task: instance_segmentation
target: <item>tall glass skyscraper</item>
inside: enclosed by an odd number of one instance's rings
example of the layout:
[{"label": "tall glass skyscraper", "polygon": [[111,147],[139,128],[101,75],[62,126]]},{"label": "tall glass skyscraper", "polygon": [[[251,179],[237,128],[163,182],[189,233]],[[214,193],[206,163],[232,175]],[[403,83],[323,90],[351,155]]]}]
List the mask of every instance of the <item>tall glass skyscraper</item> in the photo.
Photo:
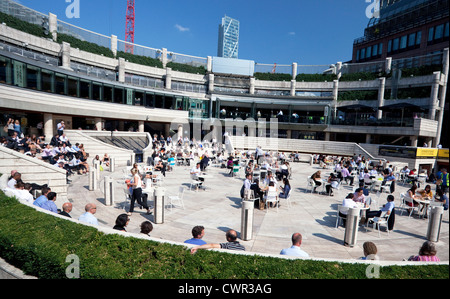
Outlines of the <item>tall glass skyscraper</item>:
[{"label": "tall glass skyscraper", "polygon": [[222,18],[222,22],[219,26],[218,52],[218,57],[231,58],[238,58],[239,42],[239,28],[240,24],[238,20],[233,19],[227,16]]}]

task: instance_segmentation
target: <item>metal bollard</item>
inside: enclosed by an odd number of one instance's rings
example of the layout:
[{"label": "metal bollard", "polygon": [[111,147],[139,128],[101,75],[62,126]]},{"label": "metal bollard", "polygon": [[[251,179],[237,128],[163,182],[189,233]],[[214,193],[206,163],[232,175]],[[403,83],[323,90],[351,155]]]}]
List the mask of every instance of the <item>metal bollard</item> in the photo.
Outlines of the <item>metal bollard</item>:
[{"label": "metal bollard", "polygon": [[441,224],[444,211],[444,207],[440,206],[432,207],[429,217],[427,233],[427,240],[431,241],[432,242],[438,242],[441,228]]},{"label": "metal bollard", "polygon": [[115,159],[114,157],[110,157],[110,172],[114,172],[115,170]]},{"label": "metal bollard", "polygon": [[156,224],[160,224],[164,223],[165,202],[165,188],[159,187],[155,187],[154,192],[154,221]]},{"label": "metal bollard", "polygon": [[107,206],[113,206],[114,204],[114,183],[113,185],[114,180],[110,177],[109,178],[108,176],[104,178],[104,186],[105,204]]},{"label": "metal bollard", "polygon": [[93,191],[97,190],[97,176],[96,171],[94,166],[89,173],[89,191]]},{"label": "metal bollard", "polygon": [[254,205],[254,201],[252,200],[243,200],[242,204],[241,223],[241,239],[245,241],[247,241],[252,239],[253,231],[253,227]]},{"label": "metal bollard", "polygon": [[346,221],[346,225],[344,239],[344,244],[345,246],[354,247],[356,244],[357,240],[357,236],[359,221],[360,209],[356,208],[350,208],[348,211]]}]

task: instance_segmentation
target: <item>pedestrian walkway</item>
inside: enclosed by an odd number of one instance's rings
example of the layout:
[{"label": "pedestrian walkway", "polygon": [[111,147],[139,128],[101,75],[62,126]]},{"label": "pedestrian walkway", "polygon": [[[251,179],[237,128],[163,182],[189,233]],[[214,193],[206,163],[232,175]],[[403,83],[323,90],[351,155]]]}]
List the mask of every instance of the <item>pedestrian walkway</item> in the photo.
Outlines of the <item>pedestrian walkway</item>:
[{"label": "pedestrian walkway", "polygon": [[[291,246],[291,235],[299,231],[303,237],[302,249],[314,258],[355,260],[363,255],[362,245],[366,241],[373,241],[378,248],[380,259],[386,261],[400,261],[418,253],[420,247],[426,240],[428,220],[419,218],[415,215],[410,218],[406,214],[400,215],[400,193],[408,190],[408,186],[397,185],[394,195],[397,212],[394,230],[388,235],[383,226],[380,238],[378,232],[371,228],[362,227],[358,230],[356,247],[348,247],[343,245],[345,229],[341,227],[335,228],[337,207],[348,193],[352,191],[352,187],[344,185],[332,197],[315,193],[306,192],[306,178],[319,169],[318,165],[311,165],[303,163],[292,163],[293,176],[290,181],[292,188],[292,204],[290,208],[282,201],[278,210],[254,210],[253,237],[248,241],[238,240],[251,252],[278,255],[282,249]],[[154,230],[150,233],[153,238],[178,242],[191,238],[191,228],[199,224],[205,227],[204,240],[209,243],[217,243],[225,241],[225,232],[229,229],[233,229],[240,233],[241,225],[241,206],[240,189],[243,183],[243,177],[229,177],[228,170],[217,167],[208,167],[205,182],[206,190],[189,190],[190,184],[189,166],[177,166],[172,172],[168,172],[162,183],[167,195],[176,195],[180,186],[185,186],[184,204],[185,208],[177,207],[171,209],[166,205],[164,224],[154,224],[153,215],[146,215],[146,210],[136,206],[127,230],[131,233],[138,233],[140,224],[147,220],[153,222]],[[84,206],[91,201],[97,204],[97,216],[101,226],[112,228],[118,215],[128,211],[129,202],[126,203],[124,169],[118,168],[113,174],[106,169],[100,175],[100,189],[96,191],[89,191],[88,176],[73,176],[73,182],[68,189],[68,198],[73,204],[72,217],[77,219],[84,211]],[[440,234],[440,238],[436,245],[439,258],[443,261],[449,261],[449,227],[448,212],[445,212]],[[115,206],[105,206],[103,191],[103,179],[106,175],[114,178],[115,194]],[[383,193],[378,200],[379,205],[385,204],[388,193]],[[328,172],[322,170],[323,177],[327,177]],[[151,195],[148,201],[153,204]]]}]

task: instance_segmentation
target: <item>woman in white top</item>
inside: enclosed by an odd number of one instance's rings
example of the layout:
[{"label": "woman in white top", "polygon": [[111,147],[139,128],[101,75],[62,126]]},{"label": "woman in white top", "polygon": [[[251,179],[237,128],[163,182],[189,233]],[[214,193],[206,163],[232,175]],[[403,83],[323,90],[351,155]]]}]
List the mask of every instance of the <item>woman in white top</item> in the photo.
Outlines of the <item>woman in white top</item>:
[{"label": "woman in white top", "polygon": [[147,215],[151,214],[150,210],[147,204],[147,197],[143,198],[142,193],[142,183],[141,178],[136,169],[134,167],[131,171],[133,178],[129,185],[132,187],[132,194],[131,198],[130,209],[128,213],[130,217],[134,211],[134,205],[136,201],[143,207],[147,210]]}]

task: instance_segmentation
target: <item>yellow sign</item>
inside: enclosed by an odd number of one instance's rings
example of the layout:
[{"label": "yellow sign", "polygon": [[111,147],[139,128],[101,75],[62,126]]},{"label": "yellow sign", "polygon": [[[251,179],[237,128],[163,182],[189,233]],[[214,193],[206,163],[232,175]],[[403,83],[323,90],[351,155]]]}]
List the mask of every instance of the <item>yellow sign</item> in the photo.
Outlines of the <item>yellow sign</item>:
[{"label": "yellow sign", "polygon": [[417,157],[436,158],[438,154],[438,149],[432,148],[417,148],[416,158]]},{"label": "yellow sign", "polygon": [[448,160],[449,156],[449,149],[439,149],[438,152],[438,158],[447,158]]}]

